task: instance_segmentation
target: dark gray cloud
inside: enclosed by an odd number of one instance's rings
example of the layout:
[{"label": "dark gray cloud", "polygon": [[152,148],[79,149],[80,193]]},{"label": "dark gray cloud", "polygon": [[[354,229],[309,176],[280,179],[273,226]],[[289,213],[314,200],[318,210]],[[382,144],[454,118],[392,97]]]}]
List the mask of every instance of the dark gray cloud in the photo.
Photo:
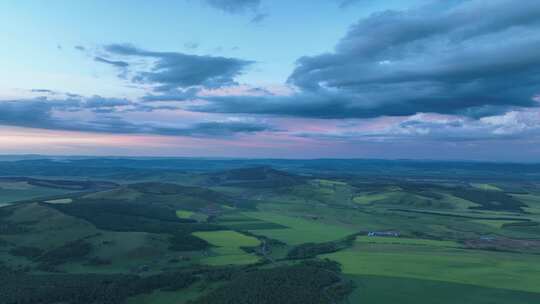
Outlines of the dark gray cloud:
[{"label": "dark gray cloud", "polygon": [[[113,98],[109,99],[98,96],[93,96],[85,99],[69,99],[53,100],[42,97],[24,100],[0,101],[0,125],[55,130],[90,132],[117,134],[146,134],[176,136],[211,137],[228,137],[244,133],[253,133],[274,130],[271,126],[265,124],[247,121],[230,121],[204,122],[187,125],[172,125],[142,122],[134,122],[126,120],[115,115],[126,112],[135,111],[141,112],[161,109],[174,110],[174,107],[168,106],[149,107],[145,105],[138,104],[134,105],[127,100]],[[95,114],[86,118],[69,118],[65,115],[56,115],[57,112],[79,112],[86,109],[90,110]],[[113,110],[119,106],[132,106],[126,110]]]},{"label": "dark gray cloud", "polygon": [[101,96],[95,95],[93,96],[85,99],[83,103],[82,103],[85,108],[106,108],[132,105],[133,103],[129,100],[121,98],[106,98]]},{"label": "dark gray cloud", "polygon": [[86,49],[85,47],[80,45],[76,45],[75,47],[74,45],[74,49],[80,51],[85,51]]},{"label": "dark gray cloud", "polygon": [[242,122],[210,122],[198,123],[186,126],[170,126],[152,123],[136,123],[128,121],[116,116],[108,116],[98,119],[82,122],[71,122],[54,125],[66,130],[115,134],[147,134],[154,135],[177,136],[216,138],[231,137],[238,134],[255,133],[273,129],[266,125],[256,123]]},{"label": "dark gray cloud", "polygon": [[225,97],[211,98],[209,105],[199,106],[193,110],[214,112],[271,114],[326,118],[391,116],[410,115],[421,112],[460,114],[476,117],[496,114],[515,107],[533,107],[539,104],[532,99],[540,90],[540,1],[521,2],[517,6],[514,1],[504,0],[484,1],[473,0],[441,2],[408,11],[387,11],[374,14],[353,25],[337,45],[334,52],[300,58],[294,71],[287,82],[299,88],[299,93],[288,97],[273,96],[259,97]]},{"label": "dark gray cloud", "polygon": [[104,47],[105,51],[112,55],[127,57],[145,58],[153,60],[149,69],[133,71],[134,75],[132,79],[134,82],[146,84],[155,85],[157,91],[165,92],[189,87],[198,86],[214,88],[236,84],[235,77],[239,76],[253,62],[239,59],[215,56],[206,56],[192,55],[174,52],[157,52],[140,49],[128,44],[112,44]]},{"label": "dark gray cloud", "polygon": [[273,131],[273,128],[265,124],[256,123],[252,122],[232,121],[228,121],[224,122],[206,122],[198,123],[186,128],[179,130],[179,135],[194,136],[223,137],[231,136],[240,133],[254,133],[266,131]]},{"label": "dark gray cloud", "polygon": [[124,61],[109,60],[98,56],[94,57],[94,59],[97,62],[108,64],[118,68],[127,68],[129,65],[130,64]]},{"label": "dark gray cloud", "polygon": [[45,125],[48,125],[53,107],[52,104],[48,104],[45,100],[35,99],[36,100],[22,101],[4,101],[0,102],[0,125],[18,126],[25,127],[41,127],[45,121]]},{"label": "dark gray cloud", "polygon": [[247,11],[255,11],[259,8],[261,1],[259,0],[204,0],[207,4],[215,8],[222,10],[226,12],[235,14],[238,13],[243,13]]}]

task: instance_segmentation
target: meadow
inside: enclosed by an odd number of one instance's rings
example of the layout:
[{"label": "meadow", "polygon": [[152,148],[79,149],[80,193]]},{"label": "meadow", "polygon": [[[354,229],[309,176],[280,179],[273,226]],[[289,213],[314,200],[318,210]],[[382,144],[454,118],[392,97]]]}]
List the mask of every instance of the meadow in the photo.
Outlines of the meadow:
[{"label": "meadow", "polygon": [[242,247],[256,247],[260,245],[260,241],[253,237],[247,236],[235,231],[212,231],[210,232],[196,232],[194,235],[210,243],[213,247],[210,256],[200,259],[200,262],[204,264],[216,266],[229,265],[240,265],[256,263],[259,259],[258,257],[243,250]]},{"label": "meadow", "polygon": [[311,242],[325,242],[339,239],[355,232],[356,231],[338,226],[331,226],[315,219],[308,219],[304,218],[284,215],[268,212],[245,212],[244,215],[253,218],[288,227],[284,229],[259,229],[249,231],[255,234],[264,236],[284,242],[291,245],[296,245]]},{"label": "meadow", "polygon": [[[445,241],[420,240],[393,238],[373,238],[361,237],[355,243],[353,247],[342,251],[321,256],[339,262],[343,268],[343,272],[361,284],[359,290],[352,295],[352,299],[359,301],[370,299],[375,293],[371,286],[377,286],[375,290],[384,290],[379,284],[396,284],[399,289],[419,282],[423,284],[403,293],[413,295],[425,286],[433,286],[444,294],[450,295],[458,288],[483,291],[495,291],[494,295],[504,294],[511,295],[504,300],[493,301],[496,297],[485,299],[483,303],[522,303],[519,299],[515,302],[508,300],[519,294],[526,294],[529,299],[540,299],[540,288],[537,283],[540,278],[540,265],[538,261],[538,256],[503,252],[495,252],[464,249],[459,248],[459,244]],[[377,295],[383,298],[380,303],[389,303],[399,297],[381,292]],[[434,303],[431,298],[427,298],[425,303]],[[424,303],[421,299],[415,303]],[[453,295],[455,301],[458,295]]]}]

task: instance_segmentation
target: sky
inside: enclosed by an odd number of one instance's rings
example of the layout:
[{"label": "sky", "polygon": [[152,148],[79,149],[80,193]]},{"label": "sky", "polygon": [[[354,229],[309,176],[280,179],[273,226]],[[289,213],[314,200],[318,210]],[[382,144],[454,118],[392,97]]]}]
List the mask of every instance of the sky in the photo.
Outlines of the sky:
[{"label": "sky", "polygon": [[102,155],[267,158],[388,158],[540,162],[540,2],[503,0],[297,0],[155,0],[81,1],[59,0],[4,0],[0,5],[0,154]]}]

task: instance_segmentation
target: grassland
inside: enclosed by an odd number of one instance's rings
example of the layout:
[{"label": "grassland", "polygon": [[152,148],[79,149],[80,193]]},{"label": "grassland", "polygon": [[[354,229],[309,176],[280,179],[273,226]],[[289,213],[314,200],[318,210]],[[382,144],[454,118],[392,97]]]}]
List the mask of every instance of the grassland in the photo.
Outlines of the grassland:
[{"label": "grassland", "polygon": [[268,212],[245,212],[244,215],[253,218],[289,227],[285,229],[261,229],[250,231],[253,233],[271,238],[276,239],[291,245],[296,245],[309,242],[313,242],[318,243],[336,240],[344,237],[355,232],[354,230],[334,225],[331,226],[320,220],[289,216]]},{"label": "grassland", "polygon": [[68,190],[51,188],[35,186],[29,184],[25,182],[0,182],[0,204],[8,203],[12,202],[32,199],[37,198],[60,195],[65,194],[71,192]]},{"label": "grassland", "polygon": [[195,212],[184,210],[177,210],[176,213],[177,217],[181,219],[188,219],[192,218],[192,217],[195,213]]},{"label": "grassland", "polygon": [[435,191],[430,195],[434,195],[437,197],[428,197],[421,195],[407,192],[400,189],[390,188],[382,192],[377,192],[363,193],[354,197],[353,202],[361,205],[374,206],[396,206],[396,205],[409,207],[430,209],[451,210],[466,210],[471,207],[476,207],[478,204],[452,195],[448,193],[440,191]]},{"label": "grassland", "polygon": [[512,196],[526,203],[529,206],[524,208],[527,212],[540,216],[540,195],[538,194],[513,194]]},{"label": "grassland", "polygon": [[[537,255],[533,255],[467,250],[448,247],[449,242],[425,241],[408,241],[402,244],[385,241],[378,243],[367,243],[362,239],[355,244],[351,249],[322,256],[342,263],[344,274],[365,276],[365,275],[440,281],[445,282],[471,285],[492,288],[502,288],[518,291],[534,293],[540,293],[540,287],[537,283],[540,279],[540,266]],[[405,244],[409,242],[420,242],[421,246]]]},{"label": "grassland", "polygon": [[514,223],[514,221],[496,220],[473,220],[473,222],[489,226],[497,229],[501,229],[505,224]]},{"label": "grassland", "polygon": [[225,231],[196,232],[194,235],[208,242],[215,247],[211,249],[213,256],[205,257],[200,260],[201,263],[215,266],[228,265],[238,265],[249,264],[257,262],[259,258],[242,250],[242,247],[255,247],[260,245],[260,241],[256,238],[239,233],[235,231],[226,230]]},{"label": "grassland", "polygon": [[459,243],[452,241],[444,241],[425,239],[420,239],[397,237],[378,237],[360,236],[356,239],[355,243],[360,246],[366,244],[387,244],[396,245],[419,246],[440,247],[457,248],[462,247]]},{"label": "grassland", "polygon": [[463,303],[486,304],[525,304],[538,303],[540,300],[540,294],[536,293],[512,290],[501,288],[491,288],[474,285],[431,280],[372,275],[349,275],[348,278],[355,282],[357,287],[349,297],[349,303],[367,303],[390,304],[400,303],[407,304],[450,304]]},{"label": "grassland", "polygon": [[354,197],[353,201],[356,203],[364,205],[370,204],[387,199],[389,195],[385,193],[378,193],[374,194],[367,194]]}]

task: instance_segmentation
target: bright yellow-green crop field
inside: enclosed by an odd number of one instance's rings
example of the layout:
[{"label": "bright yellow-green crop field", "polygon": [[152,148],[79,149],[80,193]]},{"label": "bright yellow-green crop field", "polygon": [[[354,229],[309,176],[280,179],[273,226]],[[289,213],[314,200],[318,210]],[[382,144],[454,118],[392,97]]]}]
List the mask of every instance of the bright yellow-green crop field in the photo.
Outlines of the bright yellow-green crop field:
[{"label": "bright yellow-green crop field", "polygon": [[224,231],[197,232],[192,234],[202,239],[203,239],[215,247],[211,251],[216,255],[203,258],[200,263],[216,266],[225,265],[238,265],[255,263],[260,259],[256,256],[248,253],[242,250],[241,247],[255,247],[260,245],[260,241],[253,237],[245,235],[235,231],[228,230]]}]

